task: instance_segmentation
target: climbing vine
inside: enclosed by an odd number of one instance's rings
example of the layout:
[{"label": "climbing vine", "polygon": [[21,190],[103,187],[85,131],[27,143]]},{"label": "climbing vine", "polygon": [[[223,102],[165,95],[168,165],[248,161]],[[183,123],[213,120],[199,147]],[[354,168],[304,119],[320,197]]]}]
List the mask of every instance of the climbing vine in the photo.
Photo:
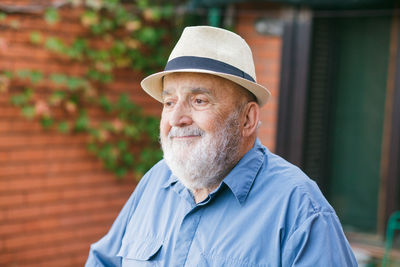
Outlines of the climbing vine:
[{"label": "climbing vine", "polygon": [[[79,22],[86,30],[84,34],[66,39],[38,31],[31,31],[30,36],[31,45],[53,54],[61,64],[68,64],[72,66],[79,66],[85,70],[81,75],[59,72],[46,73],[33,69],[21,69],[13,71],[3,71],[0,76],[0,92],[10,90],[12,104],[20,108],[21,114],[29,119],[37,119],[45,129],[55,129],[64,134],[82,133],[88,136],[88,149],[102,161],[106,169],[115,173],[117,177],[123,177],[132,172],[140,176],[162,157],[158,142],[158,119],[144,114],[139,106],[132,102],[129,95],[125,94],[112,98],[109,93],[116,71],[129,68],[141,73],[147,74],[161,69],[171,48],[169,44],[173,43],[174,33],[179,31],[179,22],[173,15],[173,7],[169,5],[153,6],[146,0],[139,0],[129,5],[116,0],[70,0],[67,6],[55,8],[50,6],[43,13],[43,19],[49,25],[57,25],[63,21],[61,8],[76,8],[80,11]],[[6,13],[0,13],[0,23],[18,31],[19,21],[7,19]]]}]

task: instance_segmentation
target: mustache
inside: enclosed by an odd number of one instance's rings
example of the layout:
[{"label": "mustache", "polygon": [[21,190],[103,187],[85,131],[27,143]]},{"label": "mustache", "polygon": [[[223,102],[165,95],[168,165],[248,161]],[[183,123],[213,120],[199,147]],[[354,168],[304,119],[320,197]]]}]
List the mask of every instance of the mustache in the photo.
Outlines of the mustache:
[{"label": "mustache", "polygon": [[206,133],[203,130],[198,127],[194,125],[190,125],[190,126],[183,127],[179,127],[173,126],[170,130],[168,134],[168,138],[178,137],[187,136],[202,136]]}]

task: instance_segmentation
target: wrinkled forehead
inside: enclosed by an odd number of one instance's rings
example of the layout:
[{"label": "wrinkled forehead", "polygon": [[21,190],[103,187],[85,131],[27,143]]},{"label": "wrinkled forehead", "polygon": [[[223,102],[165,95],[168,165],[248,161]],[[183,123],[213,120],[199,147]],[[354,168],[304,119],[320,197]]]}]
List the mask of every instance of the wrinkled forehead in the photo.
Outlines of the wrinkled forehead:
[{"label": "wrinkled forehead", "polygon": [[163,95],[171,94],[179,92],[182,93],[196,93],[207,94],[211,96],[219,98],[223,101],[224,100],[232,99],[239,100],[246,97],[245,89],[231,81],[215,75],[200,73],[173,73],[165,76],[163,80]]},{"label": "wrinkled forehead", "polygon": [[197,86],[193,86],[187,85],[189,86],[183,86],[179,87],[169,86],[165,88],[162,92],[162,98],[176,94],[186,94],[184,95],[193,94],[203,94],[211,97],[215,96],[213,88],[208,88]]}]

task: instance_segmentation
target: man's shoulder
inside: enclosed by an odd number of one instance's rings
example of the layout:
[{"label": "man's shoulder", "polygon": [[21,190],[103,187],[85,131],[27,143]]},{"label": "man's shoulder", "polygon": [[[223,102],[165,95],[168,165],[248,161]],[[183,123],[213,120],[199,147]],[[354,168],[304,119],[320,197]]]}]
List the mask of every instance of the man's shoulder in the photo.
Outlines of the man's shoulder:
[{"label": "man's shoulder", "polygon": [[162,159],[153,166],[144,176],[145,177],[157,175],[165,175],[169,176],[171,173],[171,172],[164,159]]},{"label": "man's shoulder", "polygon": [[304,206],[305,203],[308,203],[311,210],[315,212],[325,211],[332,212],[334,211],[323,195],[315,181],[314,181],[309,177],[298,167],[292,164],[281,157],[265,149],[265,162],[256,179],[255,186],[258,186],[262,188],[272,197],[281,201],[281,203],[286,203],[291,206]]},{"label": "man's shoulder", "polygon": [[[317,184],[304,173],[301,169],[285,160],[281,157],[267,150],[265,150],[263,167],[259,171],[248,196],[248,206],[259,206],[260,210],[264,210],[266,214],[274,214],[274,217],[279,218],[278,226],[284,227],[288,236],[302,224],[310,219],[323,214],[330,216],[337,217],[333,209],[321,192]],[[270,217],[266,216],[264,220],[269,221]]]},{"label": "man's shoulder", "polygon": [[152,187],[154,189],[160,187],[162,187],[167,182],[171,175],[171,172],[169,168],[165,162],[163,158],[151,168],[141,179],[137,186],[136,190],[143,190],[148,187]]}]

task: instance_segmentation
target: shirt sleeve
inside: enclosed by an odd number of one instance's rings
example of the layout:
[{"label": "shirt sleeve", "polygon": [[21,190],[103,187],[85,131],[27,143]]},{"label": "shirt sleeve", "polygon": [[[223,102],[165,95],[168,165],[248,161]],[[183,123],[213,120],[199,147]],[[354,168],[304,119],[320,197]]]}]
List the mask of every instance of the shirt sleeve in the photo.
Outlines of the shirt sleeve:
[{"label": "shirt sleeve", "polygon": [[88,258],[85,267],[120,267],[122,264],[122,258],[118,254],[121,248],[123,238],[125,234],[128,225],[132,217],[141,198],[149,184],[153,181],[152,177],[156,176],[157,178],[161,177],[166,170],[165,165],[162,160],[145,174],[137,185],[134,191],[120,212],[107,234],[97,242],[91,245]]},{"label": "shirt sleeve", "polygon": [[282,266],[318,266],[333,267],[337,266],[348,267],[358,266],[351,248],[344,234],[339,221],[335,213],[331,212],[318,212],[306,219],[293,233],[289,238],[284,246],[282,254]]},{"label": "shirt sleeve", "polygon": [[91,245],[88,258],[85,267],[116,266],[121,266],[121,258],[116,256],[120,249],[122,239],[125,233],[127,223],[128,223],[131,217],[132,211],[134,209],[136,198],[137,193],[135,189],[135,192],[131,196],[124,206],[107,234],[101,239],[97,242]]}]

